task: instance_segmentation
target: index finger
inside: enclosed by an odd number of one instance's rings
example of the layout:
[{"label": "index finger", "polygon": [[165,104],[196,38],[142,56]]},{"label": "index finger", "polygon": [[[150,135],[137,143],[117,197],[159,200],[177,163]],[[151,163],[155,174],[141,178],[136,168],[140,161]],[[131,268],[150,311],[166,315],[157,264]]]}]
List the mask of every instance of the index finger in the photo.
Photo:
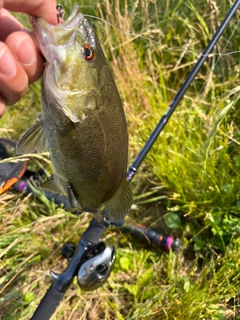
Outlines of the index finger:
[{"label": "index finger", "polygon": [[14,32],[17,31],[18,31],[24,28],[24,26],[16,19],[6,10],[2,8],[1,10],[0,8],[0,41],[2,41],[4,42],[8,36],[9,35]]},{"label": "index finger", "polygon": [[57,16],[58,12],[56,8],[56,1],[54,0],[36,0],[32,1],[26,0],[4,0],[4,8],[14,12],[23,12],[29,15],[40,17],[47,21],[49,23],[55,25],[57,24]]}]

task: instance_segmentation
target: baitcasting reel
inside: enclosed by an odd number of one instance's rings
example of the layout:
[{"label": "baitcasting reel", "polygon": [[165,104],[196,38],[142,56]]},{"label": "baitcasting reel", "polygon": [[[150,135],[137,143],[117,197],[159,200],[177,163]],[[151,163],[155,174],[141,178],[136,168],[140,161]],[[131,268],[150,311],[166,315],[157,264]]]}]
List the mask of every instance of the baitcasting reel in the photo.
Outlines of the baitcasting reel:
[{"label": "baitcasting reel", "polygon": [[[109,276],[112,270],[115,261],[116,253],[115,247],[110,247],[106,245],[102,240],[96,245],[90,247],[86,247],[86,251],[85,252],[78,271],[77,272],[77,277],[78,283],[81,289],[88,291],[94,290],[102,286]],[[62,250],[63,256],[70,261],[75,251],[76,246],[70,243],[65,245]]]}]

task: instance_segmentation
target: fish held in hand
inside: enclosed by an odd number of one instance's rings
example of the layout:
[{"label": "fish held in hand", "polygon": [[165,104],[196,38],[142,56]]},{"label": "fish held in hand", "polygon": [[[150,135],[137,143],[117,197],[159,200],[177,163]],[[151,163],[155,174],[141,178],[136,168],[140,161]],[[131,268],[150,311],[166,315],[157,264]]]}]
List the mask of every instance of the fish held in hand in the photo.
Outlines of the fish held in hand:
[{"label": "fish held in hand", "polygon": [[126,177],[128,150],[128,137],[126,121],[121,100],[112,75],[95,32],[76,5],[67,20],[61,24],[54,26],[39,18],[31,17],[31,23],[42,52],[46,59],[46,65],[42,85],[42,118],[22,136],[16,149],[18,154],[42,152],[49,148],[52,163],[55,174],[43,184],[43,188],[56,192],[68,195],[71,205],[85,211],[102,214],[111,221],[118,221],[124,219],[130,209],[132,202],[132,192]]}]

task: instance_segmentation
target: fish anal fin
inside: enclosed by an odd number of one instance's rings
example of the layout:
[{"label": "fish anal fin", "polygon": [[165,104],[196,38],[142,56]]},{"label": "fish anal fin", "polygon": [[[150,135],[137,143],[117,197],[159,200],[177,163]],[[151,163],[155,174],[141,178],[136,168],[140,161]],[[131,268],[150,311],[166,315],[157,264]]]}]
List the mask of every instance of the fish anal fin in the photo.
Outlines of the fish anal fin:
[{"label": "fish anal fin", "polygon": [[102,212],[105,217],[112,222],[122,221],[128,213],[131,208],[132,202],[132,193],[131,188],[129,184],[125,178],[124,178],[121,183],[119,187],[113,196],[107,201],[103,204],[104,208]]},{"label": "fish anal fin", "polygon": [[44,151],[46,151],[47,147],[46,136],[43,121],[41,120],[35,124],[22,136],[17,144],[16,148],[16,152],[17,154],[36,153],[40,153]]},{"label": "fish anal fin", "polygon": [[53,174],[51,177],[40,185],[41,187],[42,188],[52,192],[63,194],[64,194],[64,192],[56,181],[55,177]]}]

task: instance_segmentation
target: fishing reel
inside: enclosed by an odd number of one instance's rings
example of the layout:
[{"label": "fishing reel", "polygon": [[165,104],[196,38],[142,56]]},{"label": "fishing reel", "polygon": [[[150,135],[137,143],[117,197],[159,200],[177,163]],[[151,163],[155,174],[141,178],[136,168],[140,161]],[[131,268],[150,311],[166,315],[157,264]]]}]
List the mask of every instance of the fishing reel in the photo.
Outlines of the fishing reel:
[{"label": "fishing reel", "polygon": [[[78,284],[80,288],[86,291],[94,290],[102,286],[109,276],[112,270],[115,261],[116,253],[115,247],[110,247],[106,245],[102,240],[98,244],[87,247],[85,251],[81,260],[81,264],[79,268],[76,272]],[[62,250],[62,255],[71,262],[71,259],[74,254],[76,247],[71,243],[69,244],[65,244]]]}]

